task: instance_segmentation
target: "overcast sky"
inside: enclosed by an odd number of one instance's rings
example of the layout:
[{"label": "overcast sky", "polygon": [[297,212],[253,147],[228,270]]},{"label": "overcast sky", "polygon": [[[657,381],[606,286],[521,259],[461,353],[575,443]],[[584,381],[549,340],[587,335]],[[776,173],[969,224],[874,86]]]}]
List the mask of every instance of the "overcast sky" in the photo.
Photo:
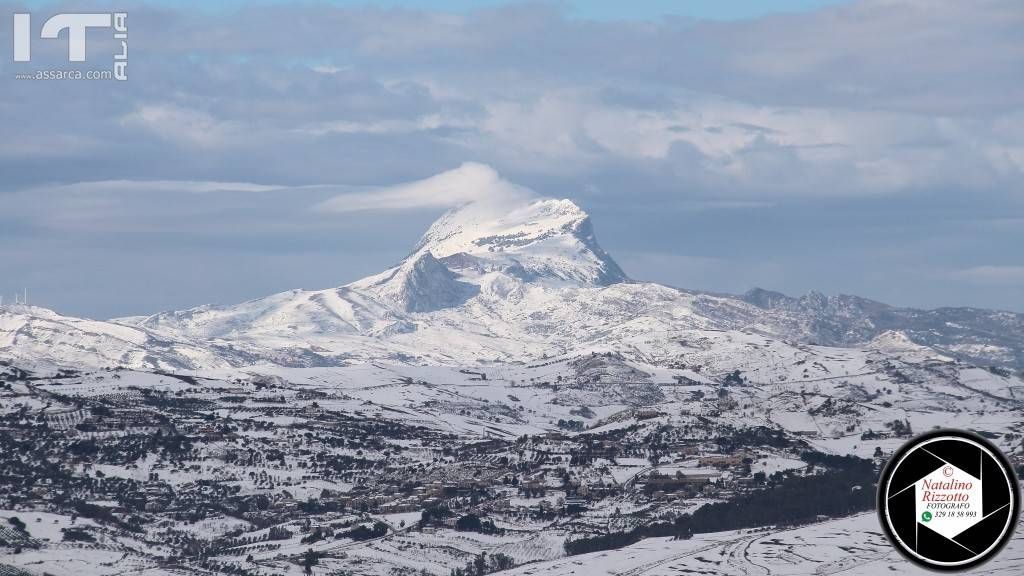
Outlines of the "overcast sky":
[{"label": "overcast sky", "polygon": [[[129,81],[15,81],[15,74],[45,69],[108,69],[113,51],[109,30],[89,30],[88,63],[68,64],[66,40],[39,40],[38,29],[52,13],[109,11],[109,1],[0,5],[4,20],[27,10],[33,17],[32,62],[12,62],[12,25],[0,25],[0,289],[6,300],[27,286],[32,302],[69,314],[103,318],[253,298],[292,288],[326,288],[381,270],[402,258],[433,219],[472,190],[420,201],[394,202],[396,191],[432,189],[406,184],[474,162],[489,165],[505,179],[546,196],[571,198],[591,213],[600,242],[632,277],[696,289],[740,293],[756,285],[797,295],[812,290],[855,294],[899,305],[930,307],[967,305],[1024,311],[1024,2],[915,0],[735,2],[416,2],[248,3],[115,3],[129,13]],[[346,194],[361,210],[324,210]]]}]

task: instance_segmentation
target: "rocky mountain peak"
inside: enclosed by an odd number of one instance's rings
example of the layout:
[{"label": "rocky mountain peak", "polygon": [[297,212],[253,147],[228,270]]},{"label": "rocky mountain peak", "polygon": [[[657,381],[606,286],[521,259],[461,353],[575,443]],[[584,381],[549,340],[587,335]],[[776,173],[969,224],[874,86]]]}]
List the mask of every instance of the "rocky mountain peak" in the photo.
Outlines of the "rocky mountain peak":
[{"label": "rocky mountain peak", "polygon": [[622,270],[606,252],[598,245],[591,221],[587,213],[569,199],[539,199],[514,207],[499,207],[475,202],[466,204],[445,214],[431,226],[418,243],[413,258],[427,251],[439,259],[466,260],[465,256],[490,264],[492,268],[513,268],[526,273],[532,279],[548,279],[588,284],[606,285],[629,280]]}]

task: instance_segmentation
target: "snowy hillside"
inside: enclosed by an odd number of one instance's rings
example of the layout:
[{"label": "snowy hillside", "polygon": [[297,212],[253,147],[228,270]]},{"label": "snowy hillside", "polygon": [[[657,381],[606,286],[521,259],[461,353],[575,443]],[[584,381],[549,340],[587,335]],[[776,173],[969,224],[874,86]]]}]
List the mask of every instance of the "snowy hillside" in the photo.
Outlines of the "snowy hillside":
[{"label": "snowy hillside", "polygon": [[[660,359],[648,364],[611,351],[554,356],[531,363],[487,363],[465,368],[377,361],[342,367],[298,368],[271,366],[171,372],[46,369],[0,359],[0,533],[0,573],[29,574],[308,574],[304,567],[314,557],[318,574],[443,576],[481,559],[522,574],[652,574],[673,573],[778,574],[909,572],[910,566],[882,539],[873,514],[842,518],[872,507],[878,468],[911,434],[948,424],[984,432],[1016,462],[1024,461],[1024,380],[955,362],[890,331],[859,349],[792,344],[752,333],[692,329],[654,340],[646,333],[615,341],[657,352]],[[828,494],[822,509],[807,506],[802,514],[755,526],[736,515],[733,528],[696,526],[692,539],[670,539],[672,528],[595,552],[572,551],[566,544],[611,533],[623,536],[697,513],[708,505],[771,500],[772,491],[793,482],[823,483],[833,489],[811,490],[771,509],[798,509],[817,494]],[[1019,574],[1019,539],[991,567]],[[828,505],[850,494],[846,507]]]},{"label": "snowy hillside", "polygon": [[166,339],[140,327],[111,322],[96,321],[63,316],[45,308],[18,304],[0,307],[0,357],[11,357],[34,362],[41,362],[69,366],[121,366],[186,368],[200,366],[214,367],[227,365],[207,343],[197,344],[182,338]]}]

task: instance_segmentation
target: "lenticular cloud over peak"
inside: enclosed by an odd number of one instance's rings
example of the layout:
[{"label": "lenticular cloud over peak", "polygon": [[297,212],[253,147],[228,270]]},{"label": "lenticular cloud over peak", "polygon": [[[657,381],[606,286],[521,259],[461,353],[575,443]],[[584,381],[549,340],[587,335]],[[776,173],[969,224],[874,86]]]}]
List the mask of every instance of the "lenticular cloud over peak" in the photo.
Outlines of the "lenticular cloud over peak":
[{"label": "lenticular cloud over peak", "polygon": [[456,168],[416,181],[336,196],[318,205],[319,210],[328,212],[345,213],[374,210],[402,210],[437,207],[453,207],[472,203],[481,210],[498,210],[539,197],[533,191],[505,180],[491,166],[474,162],[466,162]]}]

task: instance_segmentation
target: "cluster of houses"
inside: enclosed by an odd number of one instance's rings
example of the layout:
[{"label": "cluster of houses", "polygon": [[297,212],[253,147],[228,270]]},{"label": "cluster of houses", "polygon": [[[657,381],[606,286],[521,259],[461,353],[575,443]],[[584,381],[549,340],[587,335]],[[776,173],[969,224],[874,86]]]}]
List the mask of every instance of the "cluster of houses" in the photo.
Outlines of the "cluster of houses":
[{"label": "cluster of houses", "polygon": [[[53,394],[24,403],[32,408],[0,412],[0,507],[16,509],[77,510],[130,530],[160,529],[181,546],[197,546],[179,525],[209,518],[234,517],[260,529],[224,541],[265,547],[299,523],[332,526],[341,518],[424,513],[429,510],[448,510],[423,529],[453,528],[466,515],[511,520],[578,519],[597,509],[640,508],[692,499],[724,498],[757,486],[749,471],[754,452],[723,450],[709,431],[662,430],[656,423],[665,414],[654,408],[632,408],[605,418],[609,431],[601,433],[565,429],[514,438],[457,439],[439,432],[376,418],[371,414],[341,414],[319,406],[320,396],[307,394],[287,402],[272,402],[218,389],[207,398],[191,403],[171,395],[133,395],[131,401],[63,397]],[[283,399],[282,387],[256,393]]]}]

